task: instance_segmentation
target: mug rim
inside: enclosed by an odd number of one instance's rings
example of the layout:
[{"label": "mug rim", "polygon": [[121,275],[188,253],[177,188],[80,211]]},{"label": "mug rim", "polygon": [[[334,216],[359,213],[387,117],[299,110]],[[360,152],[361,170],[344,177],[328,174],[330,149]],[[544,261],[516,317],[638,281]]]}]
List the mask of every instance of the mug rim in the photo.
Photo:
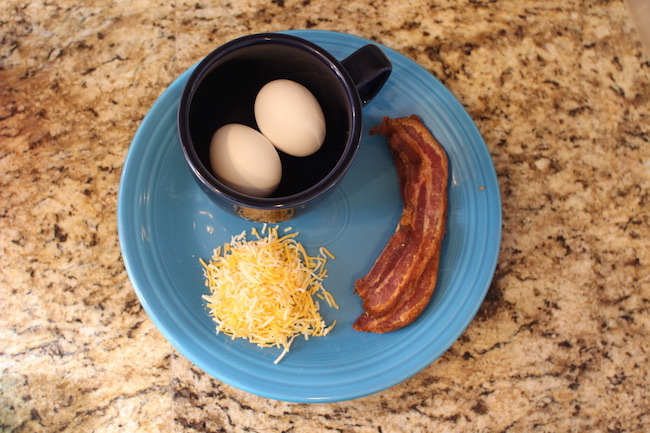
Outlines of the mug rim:
[{"label": "mug rim", "polygon": [[[299,37],[280,33],[258,33],[237,38],[218,47],[212,51],[197,64],[191,73],[182,91],[177,116],[178,135],[184,156],[194,175],[206,189],[233,205],[262,209],[284,209],[302,206],[320,197],[340,181],[352,163],[359,149],[362,127],[362,119],[361,115],[362,105],[359,95],[353,80],[339,60],[317,44]],[[263,44],[277,44],[288,45],[309,52],[329,67],[343,87],[350,103],[350,125],[344,150],[337,162],[325,177],[307,189],[290,195],[275,197],[256,197],[238,192],[220,182],[202,162],[197,153],[190,132],[189,113],[192,101],[205,75],[210,72],[213,64],[223,57],[241,48]]]}]

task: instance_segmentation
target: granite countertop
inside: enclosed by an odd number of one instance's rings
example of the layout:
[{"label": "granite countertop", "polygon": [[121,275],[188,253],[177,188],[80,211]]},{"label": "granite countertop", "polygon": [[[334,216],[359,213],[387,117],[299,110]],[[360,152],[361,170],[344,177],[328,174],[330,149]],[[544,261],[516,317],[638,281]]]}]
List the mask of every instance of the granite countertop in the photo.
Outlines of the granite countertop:
[{"label": "granite countertop", "polygon": [[[331,432],[650,432],[650,265],[650,53],[644,52],[622,0],[439,0],[328,0],[254,0],[247,2],[58,1],[50,2],[6,0],[0,10],[0,373],[0,432]],[[397,50],[424,66],[458,98],[475,121],[492,155],[504,202],[502,247],[493,283],[479,313],[461,337],[441,358],[403,383],[377,394],[346,402],[310,405],[275,401],[247,394],[208,376],[175,351],[154,326],[137,299],[124,268],[117,236],[117,194],[122,166],[135,131],[157,97],[180,74],[215,47],[243,34],[297,28],[334,30],[362,36]]]}]

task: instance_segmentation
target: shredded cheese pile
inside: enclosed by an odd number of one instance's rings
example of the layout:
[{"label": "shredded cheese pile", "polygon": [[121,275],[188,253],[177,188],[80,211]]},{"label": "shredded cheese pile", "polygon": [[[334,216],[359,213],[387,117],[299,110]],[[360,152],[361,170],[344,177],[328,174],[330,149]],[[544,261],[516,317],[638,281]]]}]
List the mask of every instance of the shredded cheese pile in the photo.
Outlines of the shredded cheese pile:
[{"label": "shredded cheese pile", "polygon": [[211,294],[204,296],[211,315],[217,324],[216,333],[223,333],[233,338],[243,338],[262,347],[276,347],[284,349],[274,363],[278,363],[286,354],[295,338],[302,334],[306,340],[311,336],[323,336],[328,334],[334,326],[336,321],[327,327],[319,312],[320,304],[314,296],[327,302],[329,306],[339,309],[333,297],[321,284],[328,274],[325,268],[326,261],[335,257],[322,246],[317,257],[309,256],[302,245],[295,238],[299,232],[294,232],[280,236],[277,227],[268,227],[265,223],[260,234],[254,227],[251,232],[255,239],[249,240],[245,231],[232,238],[231,242],[216,248],[209,264],[200,259]]}]

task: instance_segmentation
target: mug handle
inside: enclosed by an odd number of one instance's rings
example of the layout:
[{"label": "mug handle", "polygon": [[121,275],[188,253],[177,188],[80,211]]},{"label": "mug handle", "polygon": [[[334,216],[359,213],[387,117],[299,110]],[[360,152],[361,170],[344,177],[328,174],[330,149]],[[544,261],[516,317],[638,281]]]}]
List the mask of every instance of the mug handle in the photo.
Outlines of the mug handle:
[{"label": "mug handle", "polygon": [[341,61],[341,63],[352,79],[358,92],[363,106],[372,100],[383,86],[392,72],[392,64],[382,50],[375,45],[369,44],[360,48]]}]

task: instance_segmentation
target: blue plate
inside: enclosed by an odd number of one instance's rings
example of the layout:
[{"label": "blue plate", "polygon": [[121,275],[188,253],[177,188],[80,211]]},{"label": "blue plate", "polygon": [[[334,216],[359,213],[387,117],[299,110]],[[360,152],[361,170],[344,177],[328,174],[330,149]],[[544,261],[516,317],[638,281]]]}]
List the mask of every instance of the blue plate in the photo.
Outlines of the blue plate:
[{"label": "blue plate", "polygon": [[[289,354],[278,364],[272,363],[281,351],[275,348],[263,349],[245,341],[217,335],[201,295],[208,293],[199,259],[210,257],[215,247],[229,241],[232,235],[259,226],[226,214],[206,198],[196,185],[185,162],[177,139],[176,114],[179,97],[190,71],[183,73],[156,101],[135,135],[123,168],[118,201],[118,230],[125,266],[137,296],[153,322],[177,350],[210,375],[241,390],[274,399],[297,402],[330,402],[355,398],[374,393],[400,383],[429,365],[447,350],[464,331],[481,305],[494,273],[500,245],[501,227],[500,196],[494,168],[482,137],[463,107],[441,83],[415,62],[388,48],[382,47],[394,65],[393,74],[377,97],[364,110],[365,131],[380,123],[382,116],[398,117],[418,114],[445,147],[450,161],[448,232],[444,240],[437,288],[427,309],[414,324],[392,333],[380,335],[356,332],[350,326],[362,312],[360,299],[352,292],[355,280],[365,275],[394,231],[402,209],[395,169],[384,137],[365,134],[357,158],[339,187],[316,210],[281,225],[300,232],[298,239],[314,254],[323,245],[337,256],[327,264],[329,275],[324,284],[340,305],[340,310],[321,307],[325,321],[339,320],[333,331],[326,337],[295,341]],[[350,35],[321,31],[295,31],[291,33],[317,43],[341,59],[370,41]]]}]

